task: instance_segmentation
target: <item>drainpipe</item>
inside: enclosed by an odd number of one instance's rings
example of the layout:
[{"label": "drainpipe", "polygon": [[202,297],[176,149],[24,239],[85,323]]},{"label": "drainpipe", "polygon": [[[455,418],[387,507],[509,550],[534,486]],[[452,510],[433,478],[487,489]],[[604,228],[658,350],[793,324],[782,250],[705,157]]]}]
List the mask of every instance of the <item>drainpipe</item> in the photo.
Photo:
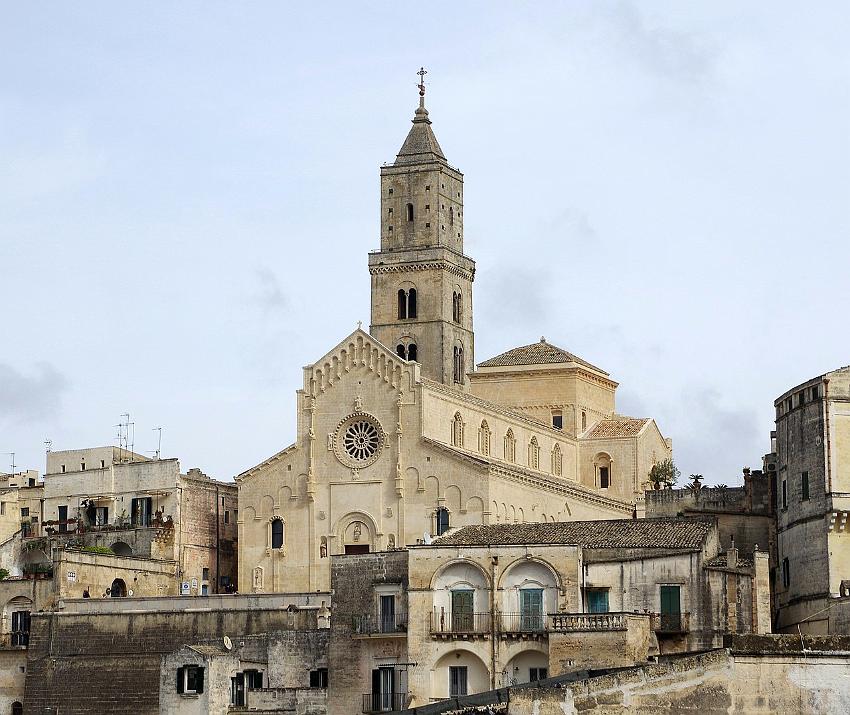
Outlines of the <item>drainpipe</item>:
[{"label": "drainpipe", "polygon": [[216,537],[215,546],[216,550],[215,555],[215,572],[214,593],[219,594],[219,589],[220,575],[219,577],[220,559],[219,543],[220,535],[220,521],[219,506],[220,502],[219,493],[219,487],[217,484],[215,488],[216,518]]},{"label": "drainpipe", "polygon": [[824,435],[825,455],[826,487],[828,493],[832,492],[831,483],[831,451],[828,397],[829,379],[826,378],[822,381],[824,386],[823,391],[824,426],[825,436]]},{"label": "drainpipe", "polygon": [[495,690],[497,687],[496,668],[497,670],[497,653],[498,645],[496,621],[498,617],[496,609],[496,569],[498,562],[498,556],[496,555],[491,557],[490,572],[491,583],[490,594],[490,608],[491,618],[490,629],[491,651],[491,689]]}]

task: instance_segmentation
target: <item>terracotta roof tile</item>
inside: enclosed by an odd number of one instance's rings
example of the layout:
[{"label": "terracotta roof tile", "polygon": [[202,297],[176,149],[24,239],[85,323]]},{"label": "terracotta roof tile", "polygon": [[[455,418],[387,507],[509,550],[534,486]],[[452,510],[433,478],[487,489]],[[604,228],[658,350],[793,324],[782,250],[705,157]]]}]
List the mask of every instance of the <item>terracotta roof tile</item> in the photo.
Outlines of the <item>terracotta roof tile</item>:
[{"label": "terracotta roof tile", "polygon": [[432,541],[433,545],[484,546],[492,545],[549,544],[580,545],[589,548],[635,548],[698,549],[702,547],[713,525],[713,521],[700,519],[663,518],[659,519],[634,519],[543,523],[477,525],[462,527]]},{"label": "terracotta roof tile", "polygon": [[480,363],[477,367],[496,367],[567,363],[573,362],[601,373],[608,376],[608,373],[572,354],[542,339],[540,342],[515,348]]},{"label": "terracotta roof tile", "polygon": [[607,419],[599,421],[584,437],[588,438],[623,437],[636,436],[649,421],[649,418],[623,418],[618,419]]}]

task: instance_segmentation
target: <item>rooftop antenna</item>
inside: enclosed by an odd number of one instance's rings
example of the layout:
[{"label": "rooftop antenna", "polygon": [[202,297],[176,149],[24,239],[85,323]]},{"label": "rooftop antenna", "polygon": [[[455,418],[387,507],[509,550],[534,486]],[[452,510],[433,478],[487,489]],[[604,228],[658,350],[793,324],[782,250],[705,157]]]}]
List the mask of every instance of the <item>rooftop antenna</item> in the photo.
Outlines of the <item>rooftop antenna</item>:
[{"label": "rooftop antenna", "polygon": [[15,452],[6,452],[8,453],[3,453],[3,454],[11,457],[11,476],[14,476],[15,472],[16,465],[15,464]]},{"label": "rooftop antenna", "polygon": [[53,441],[49,438],[45,439],[44,444],[46,449],[46,453],[50,453],[52,451],[52,447]]},{"label": "rooftop antenna", "polygon": [[158,460],[161,458],[161,446],[162,426],[151,429],[158,432],[158,447],[157,447],[155,459]]}]

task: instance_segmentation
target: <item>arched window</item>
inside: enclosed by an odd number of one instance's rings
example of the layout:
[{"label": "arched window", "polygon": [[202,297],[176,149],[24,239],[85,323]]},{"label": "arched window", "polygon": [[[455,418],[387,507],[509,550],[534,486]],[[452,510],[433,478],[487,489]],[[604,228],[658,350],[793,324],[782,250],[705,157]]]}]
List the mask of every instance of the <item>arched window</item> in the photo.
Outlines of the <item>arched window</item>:
[{"label": "arched window", "polygon": [[599,489],[607,489],[611,486],[612,480],[612,464],[610,456],[604,453],[600,453],[595,458],[597,485]]},{"label": "arched window", "polygon": [[504,455],[505,461],[513,463],[516,458],[515,452],[516,442],[512,429],[509,428],[504,439]]},{"label": "arched window", "polygon": [[462,320],[462,294],[456,290],[453,294],[453,321],[459,324]]},{"label": "arched window", "polygon": [[398,291],[398,320],[415,319],[417,316],[417,293],[416,288],[412,287],[408,289],[400,288]]},{"label": "arched window", "polygon": [[539,446],[536,437],[532,437],[529,443],[528,452],[528,466],[533,469],[539,469]]},{"label": "arched window", "polygon": [[452,303],[452,319],[454,322],[458,322],[458,296],[457,292],[453,292]]},{"label": "arched window", "polygon": [[552,474],[556,476],[562,476],[562,453],[559,444],[556,443],[552,451],[551,458],[552,470]]},{"label": "arched window", "polygon": [[402,344],[398,344],[396,350],[397,355],[402,359],[406,359],[406,353],[405,346]]},{"label": "arched window", "polygon": [[453,382],[463,384],[465,380],[464,379],[465,372],[464,369],[464,363],[463,346],[455,346],[454,351],[454,359]]},{"label": "arched window", "polygon": [[279,549],[283,547],[284,541],[284,525],[282,520],[278,518],[272,520],[271,525],[271,549]]},{"label": "arched window", "polygon": [[412,361],[417,361],[417,346],[414,342],[408,345],[407,356],[407,360]]},{"label": "arched window", "polygon": [[412,222],[414,219],[414,207],[412,203],[408,203],[406,207],[407,211],[407,218],[408,222]]},{"label": "arched window", "polygon": [[581,419],[582,431],[585,431],[587,428],[587,416],[585,411],[582,411],[581,415]]},{"label": "arched window", "polygon": [[407,319],[407,294],[405,290],[399,288],[398,293],[398,319]]},{"label": "arched window", "polygon": [[483,420],[479,429],[479,452],[483,455],[487,456],[490,455],[491,434],[487,421]]},{"label": "arched window", "polygon": [[439,507],[436,512],[436,534],[439,536],[444,534],[450,528],[449,511],[444,507]]},{"label": "arched window", "polygon": [[417,316],[417,292],[415,288],[410,288],[408,292],[407,307],[407,314],[409,319],[415,319]]},{"label": "arched window", "polygon": [[790,587],[790,563],[787,557],[782,560],[782,579],[783,585],[786,589]]},{"label": "arched window", "polygon": [[464,440],[464,426],[461,414],[458,411],[454,416],[452,424],[452,446],[462,447]]}]

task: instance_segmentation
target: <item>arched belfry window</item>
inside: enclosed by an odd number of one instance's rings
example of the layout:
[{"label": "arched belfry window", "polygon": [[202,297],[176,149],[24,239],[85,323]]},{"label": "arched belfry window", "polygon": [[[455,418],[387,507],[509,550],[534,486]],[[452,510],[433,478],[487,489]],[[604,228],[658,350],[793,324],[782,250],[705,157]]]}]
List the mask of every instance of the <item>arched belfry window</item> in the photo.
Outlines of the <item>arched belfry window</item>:
[{"label": "arched belfry window", "polygon": [[491,434],[489,426],[486,420],[483,420],[479,429],[479,452],[483,455],[487,456],[490,455],[491,445]]},{"label": "arched belfry window", "polygon": [[408,345],[407,354],[407,360],[412,361],[417,361],[417,346],[414,342]]},{"label": "arched belfry window", "polygon": [[408,203],[406,208],[407,210],[407,218],[408,222],[410,222],[414,221],[414,207],[412,203]]},{"label": "arched belfry window", "polygon": [[406,345],[401,343],[397,345],[396,350],[397,355],[401,358],[410,361],[417,361],[417,346],[414,342]]},{"label": "arched belfry window", "polygon": [[464,358],[464,351],[462,346],[455,346],[453,356],[453,381],[462,385],[465,381]]},{"label": "arched belfry window", "polygon": [[464,441],[464,423],[461,415],[458,411],[454,416],[452,423],[452,446],[463,447]]},{"label": "arched belfry window", "polygon": [[415,319],[417,316],[417,292],[415,286],[407,289],[402,288],[398,290],[397,298],[398,300],[398,319],[402,320],[409,319]]},{"label": "arched belfry window", "polygon": [[504,439],[504,455],[505,461],[513,463],[516,459],[515,454],[516,442],[513,431],[509,427]]},{"label": "arched belfry window", "polygon": [[458,291],[454,291],[453,295],[452,318],[454,322],[459,323],[462,321],[462,294]]},{"label": "arched belfry window", "polygon": [[529,443],[528,452],[528,466],[533,469],[539,469],[539,446],[536,437],[532,437]]},{"label": "arched belfry window", "polygon": [[398,344],[396,350],[397,355],[402,359],[406,359],[406,356],[407,352],[405,346],[402,344]]},{"label": "arched belfry window", "polygon": [[284,542],[284,524],[281,518],[276,518],[271,521],[271,549],[282,549]]}]

